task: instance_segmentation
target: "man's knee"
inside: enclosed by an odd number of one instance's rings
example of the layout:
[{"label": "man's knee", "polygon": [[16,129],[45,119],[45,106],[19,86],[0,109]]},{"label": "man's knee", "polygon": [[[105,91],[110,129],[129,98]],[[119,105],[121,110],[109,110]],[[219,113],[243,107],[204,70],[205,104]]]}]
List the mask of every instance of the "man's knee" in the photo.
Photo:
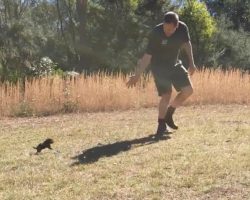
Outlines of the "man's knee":
[{"label": "man's knee", "polygon": [[181,89],[181,93],[185,96],[188,97],[192,95],[194,91],[192,86],[188,86],[186,87]]},{"label": "man's knee", "polygon": [[162,99],[168,101],[170,99],[172,92],[171,90],[164,92],[161,96]]}]

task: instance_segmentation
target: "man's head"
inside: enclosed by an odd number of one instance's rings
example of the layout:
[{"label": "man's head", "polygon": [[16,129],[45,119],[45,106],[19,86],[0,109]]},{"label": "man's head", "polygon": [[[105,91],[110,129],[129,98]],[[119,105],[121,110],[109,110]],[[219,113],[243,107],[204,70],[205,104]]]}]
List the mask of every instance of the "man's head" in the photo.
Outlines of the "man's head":
[{"label": "man's head", "polygon": [[167,36],[169,37],[170,36],[175,32],[179,24],[179,17],[176,13],[172,12],[167,12],[166,14],[165,12],[164,19],[164,31],[166,35]]}]

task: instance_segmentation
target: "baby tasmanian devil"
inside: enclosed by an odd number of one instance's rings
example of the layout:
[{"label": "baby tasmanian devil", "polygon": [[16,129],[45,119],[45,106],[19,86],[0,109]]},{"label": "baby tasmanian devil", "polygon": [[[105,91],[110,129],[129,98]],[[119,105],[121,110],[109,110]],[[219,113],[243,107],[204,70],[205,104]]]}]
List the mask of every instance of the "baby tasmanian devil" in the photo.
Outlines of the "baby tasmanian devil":
[{"label": "baby tasmanian devil", "polygon": [[52,140],[53,139],[47,138],[44,142],[39,144],[37,147],[32,147],[37,150],[37,153],[40,153],[43,149],[48,148],[48,149],[52,149],[51,146],[52,142],[53,143],[55,142]]}]

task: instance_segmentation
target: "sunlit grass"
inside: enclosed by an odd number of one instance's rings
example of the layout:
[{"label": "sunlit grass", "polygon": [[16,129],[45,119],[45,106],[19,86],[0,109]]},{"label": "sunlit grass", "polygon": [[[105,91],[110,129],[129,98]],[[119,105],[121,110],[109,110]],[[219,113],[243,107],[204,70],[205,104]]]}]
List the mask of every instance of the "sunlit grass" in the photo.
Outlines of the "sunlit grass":
[{"label": "sunlit grass", "polygon": [[[121,74],[113,75],[108,75],[104,73],[99,73],[89,76],[81,75],[77,77],[62,78],[57,76],[40,78],[25,81],[25,89],[23,90],[20,83],[14,85],[7,83],[0,84],[0,116],[15,116],[46,115],[65,112],[91,112],[102,111],[123,110],[146,107],[153,107],[157,105],[159,100],[152,76],[142,78],[139,84],[135,88],[129,89],[126,86],[129,77]],[[196,73],[192,78],[195,91],[191,98],[185,104],[199,105],[206,104],[250,104],[250,77],[247,73],[243,74],[238,70],[233,70],[224,72],[220,70],[214,70],[204,69]]]},{"label": "sunlit grass", "polygon": [[[166,140],[154,141],[149,139],[147,143],[143,143],[141,139],[147,137],[155,132],[157,124],[157,109],[152,108],[124,111],[72,114],[43,117],[21,118],[3,118],[0,122],[0,199],[34,199],[38,200],[51,199],[99,199],[184,199],[197,200],[214,199],[229,199],[236,200],[249,199],[250,189],[250,149],[249,142],[250,122],[249,118],[250,112],[249,106],[232,105],[214,106],[190,106],[182,107],[176,111],[175,120],[181,128],[169,136]],[[116,143],[126,142],[131,144],[130,148],[119,151],[119,145],[117,151],[105,155],[106,149],[102,149],[102,155],[90,162],[81,163],[79,159],[83,151],[94,147],[98,148],[108,144],[109,151]],[[53,150],[45,150],[39,155],[34,155],[35,151],[34,147],[48,137],[54,139]]]}]

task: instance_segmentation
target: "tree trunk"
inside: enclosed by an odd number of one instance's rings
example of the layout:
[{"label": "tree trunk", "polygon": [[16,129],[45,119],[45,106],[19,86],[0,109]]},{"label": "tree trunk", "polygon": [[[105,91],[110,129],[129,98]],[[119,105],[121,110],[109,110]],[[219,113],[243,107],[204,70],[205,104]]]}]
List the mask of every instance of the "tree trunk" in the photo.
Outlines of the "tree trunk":
[{"label": "tree trunk", "polygon": [[79,32],[80,36],[79,51],[80,57],[78,70],[89,70],[89,68],[87,60],[84,49],[86,48],[85,39],[85,32],[87,11],[87,0],[77,0],[76,3],[76,7],[78,16],[79,24]]},{"label": "tree trunk", "polygon": [[63,21],[60,9],[59,0],[57,0],[56,3],[56,4],[58,15],[59,22],[60,26],[60,31],[62,36],[65,41],[66,41],[65,34],[64,35]]}]

